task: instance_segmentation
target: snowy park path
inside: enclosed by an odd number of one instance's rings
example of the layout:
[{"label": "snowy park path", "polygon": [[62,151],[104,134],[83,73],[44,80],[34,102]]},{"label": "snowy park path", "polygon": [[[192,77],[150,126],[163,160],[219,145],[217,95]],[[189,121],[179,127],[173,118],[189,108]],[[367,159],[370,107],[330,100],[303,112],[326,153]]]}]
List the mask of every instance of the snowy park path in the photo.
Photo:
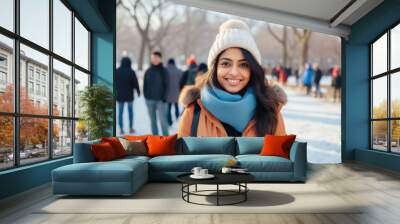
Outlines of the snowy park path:
[{"label": "snowy park path", "polygon": [[293,90],[285,89],[288,96],[288,104],[283,109],[283,115],[285,120],[286,128],[288,134],[296,134],[299,141],[306,141],[308,150],[308,161],[312,163],[341,163],[341,113],[340,104],[338,104],[315,98]]},{"label": "snowy park path", "polygon": [[[288,134],[296,134],[298,140],[308,142],[308,161],[312,163],[341,163],[340,144],[341,144],[340,129],[341,119],[340,108],[340,104],[336,104],[311,97],[299,92],[287,89],[286,92],[288,96],[288,103],[283,109],[283,113]],[[137,134],[147,134],[151,133],[150,123],[144,99],[142,96],[134,100],[134,127]],[[124,115],[125,133],[128,129],[128,114],[125,107]],[[176,133],[177,129],[178,121],[174,120],[174,124],[170,128],[170,133]],[[120,134],[118,129],[117,135]]]}]

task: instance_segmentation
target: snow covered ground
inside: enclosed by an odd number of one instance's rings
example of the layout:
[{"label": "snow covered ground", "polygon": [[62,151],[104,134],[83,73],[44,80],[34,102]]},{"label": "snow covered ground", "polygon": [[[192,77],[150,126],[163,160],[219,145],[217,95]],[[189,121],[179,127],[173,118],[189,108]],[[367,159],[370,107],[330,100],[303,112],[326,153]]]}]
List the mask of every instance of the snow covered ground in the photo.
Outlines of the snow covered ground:
[{"label": "snow covered ground", "polygon": [[[341,142],[341,136],[340,126],[341,122],[340,105],[311,97],[299,92],[287,89],[286,92],[288,96],[288,103],[283,109],[283,113],[286,125],[287,133],[296,134],[299,141],[306,141],[308,144],[308,161],[312,163],[341,163],[341,154],[340,150]],[[150,123],[144,99],[142,96],[134,100],[134,128],[137,134],[147,134],[151,133]],[[126,106],[124,112],[125,134],[128,130],[128,114]],[[176,133],[178,121],[174,120],[174,124],[170,128],[170,133]],[[121,134],[118,127],[117,135]],[[161,130],[160,124],[158,129]]]},{"label": "snow covered ground", "polygon": [[283,109],[283,114],[285,121],[287,133],[297,135],[297,140],[307,142],[308,154],[308,161],[312,163],[341,163],[341,132],[340,128],[341,122],[341,113],[340,104],[329,102],[311,97],[299,92],[290,90],[286,90],[288,97],[288,104]]}]

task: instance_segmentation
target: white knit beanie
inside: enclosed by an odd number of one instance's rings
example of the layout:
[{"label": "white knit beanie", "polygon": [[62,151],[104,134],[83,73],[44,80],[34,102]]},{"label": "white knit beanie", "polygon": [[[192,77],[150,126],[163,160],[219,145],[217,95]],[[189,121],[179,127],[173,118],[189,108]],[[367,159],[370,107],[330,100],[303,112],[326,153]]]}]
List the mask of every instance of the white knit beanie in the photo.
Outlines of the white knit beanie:
[{"label": "white knit beanie", "polygon": [[261,63],[261,56],[255,41],[253,37],[247,24],[240,20],[232,19],[225,22],[220,26],[219,31],[213,44],[210,50],[208,57],[208,67],[211,68],[214,63],[214,61],[219,54],[227,48],[236,47],[242,48],[248,50],[253,56],[260,65]]}]

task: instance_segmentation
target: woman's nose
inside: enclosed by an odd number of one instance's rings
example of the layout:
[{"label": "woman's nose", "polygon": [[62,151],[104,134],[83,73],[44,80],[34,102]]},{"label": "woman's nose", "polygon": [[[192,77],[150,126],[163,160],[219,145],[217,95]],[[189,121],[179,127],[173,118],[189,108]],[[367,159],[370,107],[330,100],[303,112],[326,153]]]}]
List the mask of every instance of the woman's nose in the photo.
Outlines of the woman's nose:
[{"label": "woman's nose", "polygon": [[233,65],[231,69],[230,74],[233,76],[239,75],[240,74],[239,67],[237,65]]}]

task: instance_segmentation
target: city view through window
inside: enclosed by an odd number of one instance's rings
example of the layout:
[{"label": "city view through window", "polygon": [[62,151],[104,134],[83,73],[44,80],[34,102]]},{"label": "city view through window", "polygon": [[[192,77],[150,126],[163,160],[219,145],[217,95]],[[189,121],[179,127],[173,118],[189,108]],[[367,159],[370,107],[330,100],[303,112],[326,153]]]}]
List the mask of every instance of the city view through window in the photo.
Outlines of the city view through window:
[{"label": "city view through window", "polygon": [[[75,16],[73,11],[60,0],[39,0],[35,1],[21,0],[19,9],[20,19],[19,28],[14,25],[14,10],[15,5],[13,0],[1,0],[0,8],[8,10],[0,10],[0,130],[0,170],[66,156],[72,155],[73,142],[87,140],[86,127],[79,120],[80,115],[79,104],[79,93],[90,84],[89,55],[90,49],[89,32],[85,25]],[[52,10],[53,17],[49,19],[49,13],[34,13],[39,12],[48,12]]]}]

